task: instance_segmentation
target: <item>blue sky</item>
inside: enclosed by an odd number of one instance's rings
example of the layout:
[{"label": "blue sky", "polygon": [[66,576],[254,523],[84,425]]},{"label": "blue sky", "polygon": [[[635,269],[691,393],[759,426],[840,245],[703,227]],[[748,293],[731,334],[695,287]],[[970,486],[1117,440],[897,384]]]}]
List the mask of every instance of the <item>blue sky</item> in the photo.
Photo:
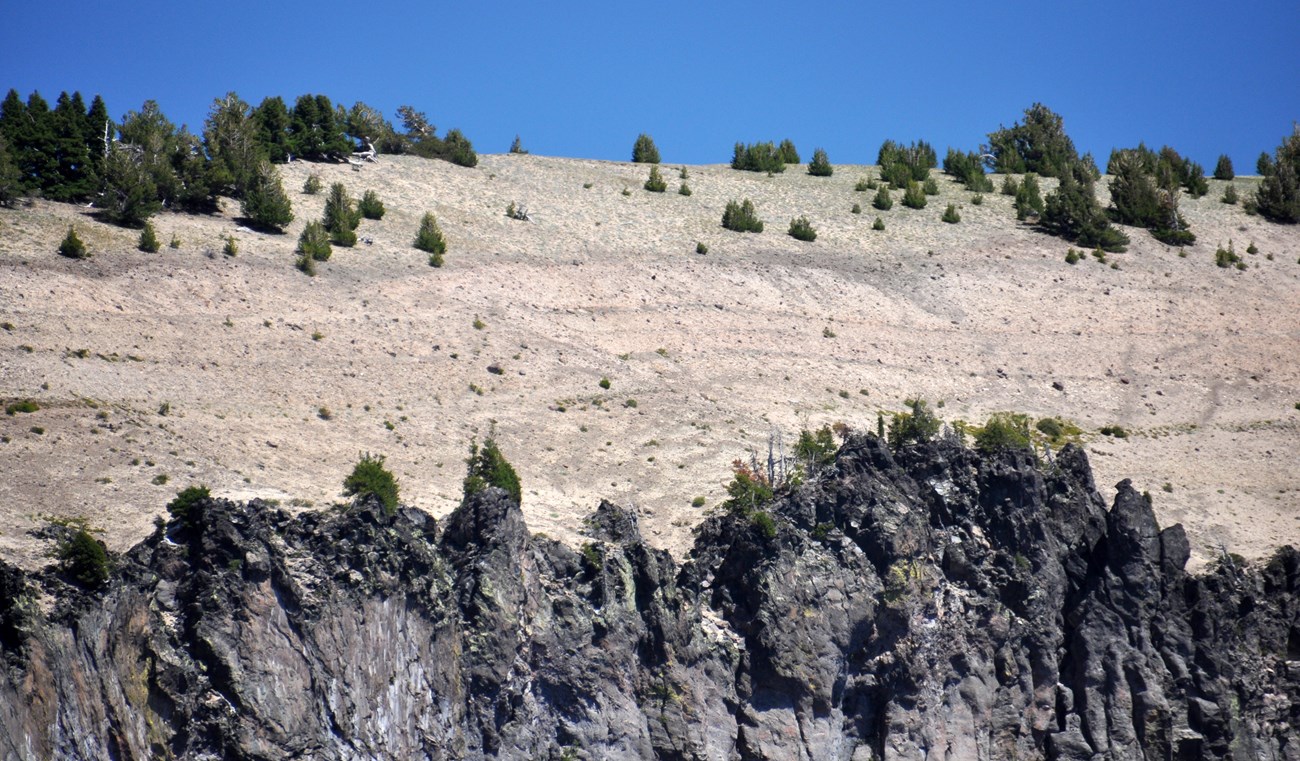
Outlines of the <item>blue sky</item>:
[{"label": "blue sky", "polygon": [[817,145],[826,149],[833,163],[872,163],[882,139],[927,139],[942,154],[948,145],[974,150],[990,130],[1013,123],[1036,100],[1061,114],[1080,151],[1091,150],[1102,164],[1112,147],[1169,144],[1211,169],[1219,153],[1228,153],[1241,173],[1252,173],[1260,150],[1272,152],[1300,116],[1300,4],[1296,0],[1025,2],[656,2],[443,3],[258,1],[13,2],[0,13],[0,88],[41,92],[51,103],[61,90],[103,95],[114,118],[152,97],[172,120],[198,131],[213,99],[232,89],[253,104],[268,95],[326,94],[337,102],[366,101],[395,121],[395,108],[406,102],[427,113],[440,132],[458,126],[482,153],[504,152],[517,132],[533,153],[626,161],[638,132],[652,134],[666,163],[726,163],[736,141],[793,139],[806,159]]}]

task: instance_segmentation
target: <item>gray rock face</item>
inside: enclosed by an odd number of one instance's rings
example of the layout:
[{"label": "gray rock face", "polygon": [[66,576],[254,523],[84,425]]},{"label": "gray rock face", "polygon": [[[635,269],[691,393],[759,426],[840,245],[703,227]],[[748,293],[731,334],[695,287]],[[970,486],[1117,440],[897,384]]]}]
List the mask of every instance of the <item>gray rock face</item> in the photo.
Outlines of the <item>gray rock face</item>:
[{"label": "gray rock face", "polygon": [[[706,519],[685,565],[643,543],[634,515],[604,502],[587,522],[591,542],[578,551],[528,533],[518,507],[499,489],[478,494],[440,523],[412,508],[387,516],[378,505],[294,517],[260,503],[205,502],[131,551],[107,587],[79,592],[48,573],[30,576],[0,563],[0,759],[835,759],[1300,759],[1300,553],[1286,547],[1258,568],[1225,561],[1203,577],[1184,574],[1189,546],[1180,526],[1160,530],[1148,500],[1123,481],[1109,510],[1095,490],[1084,453],[1071,447],[1041,468],[1027,451],[988,456],[940,442],[893,453],[873,436],[851,438],[831,465],[762,511],[739,511]],[[53,612],[42,613],[34,598],[41,587],[54,594]]]}]

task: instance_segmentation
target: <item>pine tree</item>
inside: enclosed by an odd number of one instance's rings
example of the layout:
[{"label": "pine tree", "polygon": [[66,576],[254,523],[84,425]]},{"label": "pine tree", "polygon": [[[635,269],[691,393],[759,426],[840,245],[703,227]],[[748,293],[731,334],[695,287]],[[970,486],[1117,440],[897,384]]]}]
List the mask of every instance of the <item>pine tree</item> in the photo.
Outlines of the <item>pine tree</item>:
[{"label": "pine tree", "polygon": [[21,177],[13,160],[8,143],[2,130],[0,130],[0,207],[13,207],[22,193],[21,182]]},{"label": "pine tree", "polygon": [[661,193],[666,191],[666,182],[662,176],[657,165],[652,165],[650,171],[649,176],[643,186],[646,191]]},{"label": "pine tree", "polygon": [[233,91],[213,101],[203,131],[203,145],[210,159],[210,183],[215,193],[240,198],[256,178],[261,161],[268,157],[258,138],[258,125],[252,114],[252,108]]},{"label": "pine tree", "polygon": [[813,176],[826,177],[832,176],[833,172],[833,168],[828,159],[827,153],[822,148],[816,148],[814,152],[812,161],[808,164],[808,173]]},{"label": "pine tree", "polygon": [[253,111],[251,117],[255,127],[255,132],[259,150],[264,156],[274,163],[284,163],[292,153],[289,131],[291,116],[283,99],[278,96],[265,98]]},{"label": "pine tree", "polygon": [[294,219],[290,200],[284,190],[279,172],[269,161],[263,160],[256,169],[255,176],[250,181],[241,204],[241,213],[256,226],[280,231]]},{"label": "pine tree", "polygon": [[801,163],[800,156],[791,140],[787,139],[781,141],[777,149],[777,156],[783,164],[793,165]]},{"label": "pine tree", "polygon": [[160,250],[161,245],[158,239],[154,228],[151,223],[146,222],[142,230],[138,243],[138,249],[143,252],[151,253],[155,253]]},{"label": "pine tree", "polygon": [[443,257],[447,249],[446,240],[432,212],[427,212],[422,218],[419,230],[413,244],[415,248],[429,253],[429,262],[431,266],[441,267],[443,263]]},{"label": "pine tree", "polygon": [[887,210],[892,209],[893,201],[888,188],[886,185],[881,185],[877,191],[876,195],[871,204],[878,210]]},{"label": "pine tree", "polygon": [[1044,204],[1036,173],[1028,173],[1016,187],[1014,204],[1017,214],[1017,219],[1023,221],[1031,217],[1038,217],[1044,211]]},{"label": "pine tree", "polygon": [[527,150],[523,148],[520,136],[517,133],[510,147],[509,152],[510,154],[523,155],[528,154]]},{"label": "pine tree", "polygon": [[298,240],[296,252],[307,259],[313,261],[328,261],[332,254],[332,250],[328,233],[322,224],[318,221],[312,219],[304,228]]},{"label": "pine tree", "polygon": [[656,164],[660,163],[660,154],[652,138],[647,134],[641,133],[635,141],[632,153],[632,159],[633,163],[643,163]]},{"label": "pine tree", "polygon": [[921,183],[914,181],[910,181],[907,186],[903,198],[902,203],[909,208],[918,209],[924,208],[927,203],[927,198]]},{"label": "pine tree", "polygon": [[355,246],[357,239],[355,232],[361,217],[348,193],[342,183],[333,183],[325,205],[322,223],[330,235],[331,240],[334,244],[346,247]]},{"label": "pine tree", "polygon": [[358,205],[358,211],[363,218],[373,220],[380,220],[384,215],[386,210],[382,202],[375,191],[367,189]]},{"label": "pine tree", "polygon": [[1226,155],[1220,155],[1216,164],[1213,175],[1215,179],[1229,181],[1233,180],[1235,176],[1233,165],[1231,159]]},{"label": "pine tree", "polygon": [[1275,153],[1276,159],[1270,162],[1270,170],[1256,189],[1254,201],[1260,214],[1273,222],[1292,224],[1300,222],[1300,126],[1297,126],[1291,135],[1285,138]]},{"label": "pine tree", "polygon": [[1023,121],[989,134],[989,143],[981,147],[981,153],[993,156],[992,165],[996,172],[1019,174],[1031,171],[1046,177],[1058,177],[1072,168],[1081,160],[1072,141],[1064,131],[1062,118],[1040,103],[1035,103],[1024,112]]},{"label": "pine tree", "polygon": [[493,435],[489,436],[480,448],[475,441],[471,443],[470,453],[467,459],[467,474],[463,484],[463,492],[466,499],[491,487],[503,489],[516,504],[521,504],[521,486],[517,473],[501,453]]},{"label": "pine tree", "polygon": [[158,198],[158,193],[153,174],[148,170],[144,153],[133,146],[118,143],[112,146],[105,164],[105,190],[97,203],[103,208],[103,215],[108,221],[127,227],[140,227],[148,218],[159,211],[162,205]]},{"label": "pine tree", "polygon": [[69,226],[68,231],[61,243],[58,249],[58,253],[63,256],[74,259],[88,259],[90,255],[85,246],[77,234],[74,227]]},{"label": "pine tree", "polygon": [[810,221],[806,216],[792,219],[788,229],[788,234],[792,237],[800,241],[811,242],[816,239],[817,234]]},{"label": "pine tree", "polygon": [[941,218],[946,223],[955,224],[961,221],[960,215],[954,204],[948,204]]},{"label": "pine tree", "polygon": [[765,224],[758,218],[755,207],[751,200],[745,199],[741,204],[733,200],[728,202],[722,218],[722,226],[727,229],[740,232],[762,233]]},{"label": "pine tree", "polygon": [[1123,252],[1129,240],[1121,232],[1110,226],[1109,220],[1096,199],[1091,174],[1078,160],[1070,170],[1062,172],[1057,189],[1046,198],[1039,224],[1044,230],[1063,238],[1090,248],[1094,247],[1113,252]]}]

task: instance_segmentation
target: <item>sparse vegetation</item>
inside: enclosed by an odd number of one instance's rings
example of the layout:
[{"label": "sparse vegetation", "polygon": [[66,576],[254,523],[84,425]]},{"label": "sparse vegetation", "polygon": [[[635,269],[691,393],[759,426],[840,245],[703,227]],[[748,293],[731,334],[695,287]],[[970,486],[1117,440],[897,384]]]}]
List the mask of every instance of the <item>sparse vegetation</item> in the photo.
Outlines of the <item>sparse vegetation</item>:
[{"label": "sparse vegetation", "polygon": [[358,501],[373,497],[378,499],[386,513],[391,514],[395,513],[399,503],[399,485],[391,472],[384,468],[384,455],[374,456],[365,452],[343,483],[343,495],[353,497]]},{"label": "sparse vegetation", "polygon": [[952,224],[959,223],[961,219],[960,215],[954,204],[948,204],[941,218],[943,222]]},{"label": "sparse vegetation", "polygon": [[1227,268],[1235,266],[1239,269],[1245,269],[1245,263],[1235,251],[1232,240],[1230,240],[1226,249],[1221,245],[1217,248],[1215,256],[1215,262],[1218,267],[1223,268]]},{"label": "sparse vegetation", "polygon": [[315,195],[320,193],[323,187],[321,179],[319,175],[311,172],[305,180],[302,192],[308,195]]},{"label": "sparse vegetation", "polygon": [[682,182],[679,187],[678,194],[684,196],[692,196],[692,191],[686,182]]},{"label": "sparse vegetation", "polygon": [[1082,259],[1082,255],[1072,247],[1067,250],[1065,261],[1069,264],[1073,265]]},{"label": "sparse vegetation", "polygon": [[876,217],[872,225],[872,229],[876,231],[883,231],[885,228],[885,224],[880,217]]},{"label": "sparse vegetation", "polygon": [[696,245],[695,250],[697,254],[707,254],[709,250],[708,246],[702,241],[697,241]]},{"label": "sparse vegetation", "polygon": [[983,452],[989,453],[1010,449],[1022,449],[1031,447],[1031,441],[1028,417],[1022,414],[1004,412],[993,414],[983,426],[974,433],[975,447]]},{"label": "sparse vegetation", "polygon": [[10,403],[4,408],[7,415],[12,416],[18,413],[29,414],[37,411],[41,408],[38,403],[30,399]]},{"label": "sparse vegetation", "polygon": [[238,244],[233,235],[227,235],[225,241],[223,248],[223,254],[229,257],[233,257],[237,255],[239,250]]},{"label": "sparse vegetation", "polygon": [[905,400],[904,404],[911,411],[891,414],[888,439],[890,444],[895,450],[907,445],[923,443],[933,438],[940,430],[941,422],[930,410],[925,400],[917,398]]},{"label": "sparse vegetation", "polygon": [[862,210],[860,204],[854,203],[849,211],[853,214],[861,214]]}]

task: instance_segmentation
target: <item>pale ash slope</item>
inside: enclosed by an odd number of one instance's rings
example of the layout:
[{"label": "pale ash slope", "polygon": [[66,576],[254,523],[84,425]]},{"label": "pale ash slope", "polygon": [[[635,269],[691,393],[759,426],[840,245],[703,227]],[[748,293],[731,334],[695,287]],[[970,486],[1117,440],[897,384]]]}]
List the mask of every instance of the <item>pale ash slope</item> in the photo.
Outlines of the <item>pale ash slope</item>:
[{"label": "pale ash slope", "polygon": [[[140,539],[176,489],[201,481],[223,496],[331,501],[359,452],[385,453],[408,501],[442,513],[458,502],[467,443],[492,429],[522,478],[529,526],[570,541],[601,496],[635,506],[650,541],[680,552],[704,511],[689,504],[696,495],[718,503],[733,459],[765,444],[769,432],[836,422],[874,428],[878,409],[897,409],[910,394],[944,401],[943,416],[977,422],[996,409],[1064,416],[1083,426],[1101,485],[1127,477],[1153,494],[1161,523],[1185,522],[1199,558],[1221,549],[1257,556],[1300,535],[1300,233],[1219,203],[1221,183],[1183,209],[1200,239],[1183,258],[1137,229],[1117,271],[1089,259],[1072,267],[1062,260],[1068,245],[1015,223],[1008,197],[987,193],[982,207],[945,178],[926,209],[877,212],[852,185],[874,168],[840,166],[828,180],[793,169],[772,178],[717,166],[689,167],[692,196],[677,195],[677,167],[664,165],[668,193],[644,192],[644,166],[526,156],[484,156],[477,169],[391,156],[357,174],[342,166],[294,164],[281,168],[298,218],[282,237],[239,229],[235,203],[219,218],[164,214],[154,220],[163,242],[178,234],[183,247],[146,255],[135,250],[136,233],[96,223],[81,208],[51,204],[0,213],[0,321],[0,397],[39,400],[39,413],[0,417],[0,554],[31,565],[41,548],[25,535],[38,514],[83,515],[104,528],[118,550]],[[360,228],[375,244],[342,249],[310,279],[292,268],[296,235],[324,201],[298,192],[308,172],[381,195],[389,214]],[[436,213],[451,244],[445,268],[433,269],[409,243],[425,210]],[[752,197],[768,227],[762,235],[731,234],[717,224],[726,201]],[[1214,267],[1213,248],[1231,238],[1241,253],[1252,239],[1261,249],[1244,272]],[[53,253],[68,223],[75,221],[95,257],[75,263]],[[809,245],[784,235],[789,219],[809,215],[820,236]],[[509,221],[503,211],[511,200],[528,205],[533,222]],[[1132,432],[1126,442],[1102,437],[1095,430],[1116,423]],[[961,224],[938,221],[949,201],[961,204]],[[237,258],[220,255],[227,233],[240,241]],[[878,214],[887,230],[869,229]]]}]

